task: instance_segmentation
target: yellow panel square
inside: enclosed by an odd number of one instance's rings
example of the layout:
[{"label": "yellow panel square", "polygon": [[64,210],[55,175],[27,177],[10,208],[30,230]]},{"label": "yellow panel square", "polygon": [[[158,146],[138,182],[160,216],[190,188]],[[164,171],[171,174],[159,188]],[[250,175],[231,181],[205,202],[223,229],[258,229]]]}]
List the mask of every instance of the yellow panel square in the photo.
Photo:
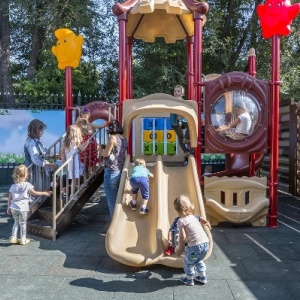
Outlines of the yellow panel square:
[{"label": "yellow panel square", "polygon": [[152,142],[153,140],[153,131],[149,130],[145,130],[144,132],[143,130],[143,141],[146,142]]},{"label": "yellow panel square", "polygon": [[164,140],[164,131],[162,130],[156,130],[155,133],[155,142],[163,142]]},{"label": "yellow panel square", "polygon": [[168,130],[167,133],[167,141],[170,142],[176,142],[176,134],[174,130]]}]

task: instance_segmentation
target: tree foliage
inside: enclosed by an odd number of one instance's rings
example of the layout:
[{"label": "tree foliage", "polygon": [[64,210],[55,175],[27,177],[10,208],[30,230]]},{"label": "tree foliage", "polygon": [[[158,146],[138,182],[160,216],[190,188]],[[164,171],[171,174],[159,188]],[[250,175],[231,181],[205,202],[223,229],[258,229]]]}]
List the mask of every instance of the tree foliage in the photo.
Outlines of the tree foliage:
[{"label": "tree foliage", "polygon": [[[51,47],[57,42],[53,32],[59,28],[66,27],[84,36],[83,56],[79,67],[73,70],[73,86],[74,94],[99,95],[99,99],[115,102],[118,96],[118,22],[112,11],[112,4],[123,1],[103,0],[54,0],[50,1],[40,0],[2,0],[0,6],[0,92],[10,94],[14,91],[36,94],[41,93],[64,94],[64,71],[58,70],[56,59],[51,52]],[[265,2],[265,0],[221,0],[207,0],[210,7],[203,30],[203,74],[218,73],[223,74],[234,70],[247,71],[248,52],[250,48],[255,48],[257,60],[257,78],[269,80],[270,76],[270,64],[271,40],[263,40],[256,10],[257,5]],[[133,50],[133,72],[134,98],[157,92],[172,93],[173,85],[180,84],[185,86],[187,78],[186,40],[182,40],[172,44],[165,44],[163,39],[157,39],[155,43],[145,43],[135,39]],[[281,38],[281,89],[282,97],[300,99],[300,88],[298,84],[300,75],[300,62],[299,51],[300,34],[298,30],[300,21],[298,16],[292,23],[293,32],[289,36]]]}]

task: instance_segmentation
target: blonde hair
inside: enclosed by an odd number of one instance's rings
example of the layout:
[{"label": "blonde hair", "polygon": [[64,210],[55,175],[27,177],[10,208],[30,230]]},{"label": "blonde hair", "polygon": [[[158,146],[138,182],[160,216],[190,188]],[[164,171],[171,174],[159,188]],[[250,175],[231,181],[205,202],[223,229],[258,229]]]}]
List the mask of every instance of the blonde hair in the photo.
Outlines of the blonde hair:
[{"label": "blonde hair", "polygon": [[85,118],[78,118],[75,123],[75,124],[79,126],[80,129],[83,136],[88,135],[89,133],[89,121]]},{"label": "blonde hair", "polygon": [[176,88],[180,88],[181,90],[181,96],[183,96],[185,92],[185,91],[184,87],[180,85],[176,85],[174,88],[175,91]]},{"label": "blonde hair", "polygon": [[135,166],[142,166],[146,167],[146,161],[142,158],[137,158],[135,161]]},{"label": "blonde hair", "polygon": [[14,183],[20,183],[25,182],[28,174],[28,170],[26,166],[24,165],[19,165],[14,168],[12,176]]},{"label": "blonde hair", "polygon": [[181,195],[175,199],[174,202],[174,207],[177,212],[185,216],[190,215],[192,215],[194,212],[194,206],[191,202],[189,198],[185,195]]},{"label": "blonde hair", "polygon": [[66,149],[70,149],[71,145],[72,144],[76,146],[79,146],[82,140],[82,136],[81,131],[78,125],[70,125],[67,130],[64,140],[63,144]]}]

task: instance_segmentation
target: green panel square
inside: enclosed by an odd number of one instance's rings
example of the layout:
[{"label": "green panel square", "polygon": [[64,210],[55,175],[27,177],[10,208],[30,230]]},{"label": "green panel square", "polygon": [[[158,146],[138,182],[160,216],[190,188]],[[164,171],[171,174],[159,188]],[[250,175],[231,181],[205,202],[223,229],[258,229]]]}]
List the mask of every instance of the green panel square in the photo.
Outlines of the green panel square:
[{"label": "green panel square", "polygon": [[155,143],[155,154],[164,154],[164,143],[162,142],[159,142]]},{"label": "green panel square", "polygon": [[146,155],[152,155],[153,153],[153,143],[143,143],[143,153]]},{"label": "green panel square", "polygon": [[170,155],[175,155],[176,153],[176,143],[167,143],[167,154]]}]

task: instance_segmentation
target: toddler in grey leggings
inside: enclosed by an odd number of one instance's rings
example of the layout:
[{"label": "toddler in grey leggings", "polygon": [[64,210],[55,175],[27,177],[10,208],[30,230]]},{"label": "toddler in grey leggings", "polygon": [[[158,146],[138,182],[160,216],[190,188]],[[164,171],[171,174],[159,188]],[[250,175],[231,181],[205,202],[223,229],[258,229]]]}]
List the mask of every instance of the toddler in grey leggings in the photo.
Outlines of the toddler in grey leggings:
[{"label": "toddler in grey leggings", "polygon": [[[7,207],[7,213],[12,215],[14,219],[14,224],[12,229],[12,233],[10,239],[10,243],[15,244],[19,244],[23,245],[28,244],[30,240],[26,238],[27,226],[27,217],[30,210],[29,203],[30,205],[30,194],[37,196],[48,196],[52,195],[52,191],[35,191],[33,185],[25,181],[28,175],[28,171],[26,165],[21,165],[14,168],[13,175],[14,184],[10,187],[9,192]],[[19,228],[20,226],[20,239],[17,238]]]}]

